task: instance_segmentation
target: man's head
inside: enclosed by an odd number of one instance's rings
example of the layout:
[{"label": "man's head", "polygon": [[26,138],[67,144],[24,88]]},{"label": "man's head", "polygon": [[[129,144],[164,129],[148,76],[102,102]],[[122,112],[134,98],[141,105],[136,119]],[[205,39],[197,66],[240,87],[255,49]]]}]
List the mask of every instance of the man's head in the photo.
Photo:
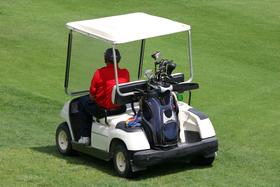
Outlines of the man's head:
[{"label": "man's head", "polygon": [[[105,63],[114,63],[113,48],[110,48],[106,49],[105,54],[104,52],[104,57]],[[119,62],[121,58],[121,57],[120,53],[118,49],[115,49],[116,56],[116,60],[118,64]]]}]

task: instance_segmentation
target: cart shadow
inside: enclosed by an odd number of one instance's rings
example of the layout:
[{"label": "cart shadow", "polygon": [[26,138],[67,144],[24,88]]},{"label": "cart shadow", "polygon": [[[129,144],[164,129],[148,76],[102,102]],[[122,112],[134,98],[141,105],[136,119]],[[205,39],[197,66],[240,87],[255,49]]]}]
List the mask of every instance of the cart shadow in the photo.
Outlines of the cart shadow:
[{"label": "cart shadow", "polygon": [[[114,170],[114,167],[112,161],[108,162],[86,155],[81,153],[77,153],[77,155],[71,156],[64,156],[59,153],[55,145],[49,145],[51,146],[32,147],[31,149],[36,151],[42,153],[52,156],[54,156],[60,159],[66,160],[69,164],[79,165],[83,165],[89,167],[91,167],[106,173],[107,174],[113,176],[117,176]],[[132,179],[128,179],[131,180],[138,181],[147,179],[155,177],[163,176],[176,173],[189,171],[192,170],[203,169],[208,168],[213,166],[199,166],[188,163],[185,163],[181,161],[170,161],[164,163],[158,164],[154,166],[148,167],[146,170],[138,172],[137,173]]]},{"label": "cart shadow", "polygon": [[96,169],[106,173],[113,176],[115,175],[113,168],[113,164],[111,162],[107,162],[100,159],[95,158],[82,153],[78,153],[73,155],[74,156],[64,156],[59,153],[55,145],[48,145],[50,146],[32,147],[31,149],[41,153],[47,154],[47,155],[56,157],[60,159],[66,160],[69,164],[78,165],[83,165],[89,167],[96,168]]},{"label": "cart shadow", "polygon": [[138,181],[148,179],[150,178],[164,176],[177,173],[190,171],[193,170],[203,169],[207,168],[211,168],[213,166],[200,166],[189,163],[188,163],[181,161],[169,161],[167,162],[158,164],[147,168],[147,170],[141,171],[137,174],[137,177],[133,178],[133,180]]}]

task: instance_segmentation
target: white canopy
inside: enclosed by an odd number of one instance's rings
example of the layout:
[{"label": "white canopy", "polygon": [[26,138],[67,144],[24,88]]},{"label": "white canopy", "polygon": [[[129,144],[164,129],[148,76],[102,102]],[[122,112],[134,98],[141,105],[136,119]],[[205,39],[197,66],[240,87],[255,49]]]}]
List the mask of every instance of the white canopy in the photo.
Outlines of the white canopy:
[{"label": "white canopy", "polygon": [[109,42],[113,44],[127,43],[128,42],[165,35],[190,30],[191,27],[188,25],[174,21],[164,18],[150,15],[145,13],[132,13],[128,14],[101,18],[81,21],[71,22],[66,24],[69,29],[88,35],[92,37],[101,39]]}]

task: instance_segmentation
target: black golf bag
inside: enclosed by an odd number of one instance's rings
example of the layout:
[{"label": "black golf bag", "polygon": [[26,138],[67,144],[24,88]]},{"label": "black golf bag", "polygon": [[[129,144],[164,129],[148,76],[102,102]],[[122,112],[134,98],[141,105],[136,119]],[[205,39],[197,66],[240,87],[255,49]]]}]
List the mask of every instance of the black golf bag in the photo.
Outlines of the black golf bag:
[{"label": "black golf bag", "polygon": [[142,125],[144,129],[147,136],[149,142],[152,148],[170,148],[176,146],[179,138],[179,131],[178,110],[178,106],[174,97],[169,90],[163,93],[157,93],[149,94],[142,98],[140,102],[140,105],[142,113]]}]

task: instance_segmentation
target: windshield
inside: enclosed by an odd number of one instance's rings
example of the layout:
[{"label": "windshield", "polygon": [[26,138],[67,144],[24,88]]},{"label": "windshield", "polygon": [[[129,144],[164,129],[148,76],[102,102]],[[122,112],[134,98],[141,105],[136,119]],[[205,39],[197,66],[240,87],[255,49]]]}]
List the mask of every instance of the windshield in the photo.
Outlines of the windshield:
[{"label": "windshield", "polygon": [[[69,66],[69,79],[67,83],[67,73],[66,76],[66,84],[67,94],[74,95],[73,93],[88,93],[90,85],[94,72],[98,69],[105,66],[104,59],[104,51],[108,48],[112,47],[110,44],[98,39],[93,38],[74,32],[72,34],[72,42],[71,59],[68,64]],[[189,76],[188,70],[189,68],[188,63],[188,49],[186,39],[186,32],[180,33],[145,40],[142,73],[140,77],[142,79],[146,79],[143,72],[147,69],[152,69],[154,72],[154,59],[151,58],[151,54],[156,51],[161,51],[161,58],[171,60],[178,65],[177,66],[173,73],[181,72],[185,74],[185,78]],[[141,41],[137,41],[124,44],[117,45],[116,48],[119,49],[121,56],[121,60],[118,67],[128,69],[130,76],[130,81],[138,80],[138,74],[139,62],[141,51]]]}]

